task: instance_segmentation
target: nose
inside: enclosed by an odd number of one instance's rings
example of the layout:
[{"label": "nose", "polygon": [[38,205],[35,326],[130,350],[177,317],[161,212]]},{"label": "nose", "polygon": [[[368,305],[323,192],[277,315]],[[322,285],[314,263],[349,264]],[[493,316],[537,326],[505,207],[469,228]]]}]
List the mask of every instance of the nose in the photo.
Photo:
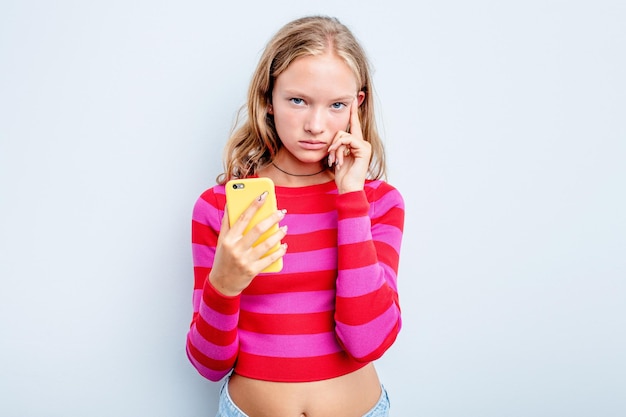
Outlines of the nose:
[{"label": "nose", "polygon": [[323,109],[313,107],[308,112],[304,127],[305,131],[313,135],[318,135],[324,132],[324,118]]}]

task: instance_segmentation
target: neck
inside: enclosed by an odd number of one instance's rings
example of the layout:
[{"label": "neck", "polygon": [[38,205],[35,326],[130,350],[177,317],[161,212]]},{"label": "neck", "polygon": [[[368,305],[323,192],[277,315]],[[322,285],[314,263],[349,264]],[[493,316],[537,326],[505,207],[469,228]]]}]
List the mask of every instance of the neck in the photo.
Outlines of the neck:
[{"label": "neck", "polygon": [[327,169],[328,168],[324,167],[320,170],[316,172],[310,173],[293,173],[279,167],[276,163],[272,161],[271,164],[279,171],[289,176],[296,177],[310,177],[318,175],[326,171]]},{"label": "neck", "polygon": [[[320,184],[335,179],[332,170],[324,169],[321,173],[315,174],[318,170],[312,173],[316,175],[300,176],[295,176],[287,174],[277,168],[274,164],[270,163],[257,172],[257,175],[271,178],[274,182],[276,186],[295,187],[300,187]],[[297,172],[292,172],[288,169],[287,172],[294,173],[299,173]],[[280,162],[278,162],[278,167],[280,167]]]}]

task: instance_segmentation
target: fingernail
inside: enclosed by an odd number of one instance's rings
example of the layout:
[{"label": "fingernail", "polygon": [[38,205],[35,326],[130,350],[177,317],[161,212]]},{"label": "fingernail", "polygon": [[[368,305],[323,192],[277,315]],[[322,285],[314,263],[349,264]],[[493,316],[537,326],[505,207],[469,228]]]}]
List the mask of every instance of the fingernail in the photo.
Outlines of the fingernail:
[{"label": "fingernail", "polygon": [[268,194],[268,192],[267,191],[263,192],[258,198],[259,203],[260,201],[264,201]]},{"label": "fingernail", "polygon": [[280,209],[278,213],[280,218],[284,217],[287,211],[286,209],[282,209],[281,211]]}]

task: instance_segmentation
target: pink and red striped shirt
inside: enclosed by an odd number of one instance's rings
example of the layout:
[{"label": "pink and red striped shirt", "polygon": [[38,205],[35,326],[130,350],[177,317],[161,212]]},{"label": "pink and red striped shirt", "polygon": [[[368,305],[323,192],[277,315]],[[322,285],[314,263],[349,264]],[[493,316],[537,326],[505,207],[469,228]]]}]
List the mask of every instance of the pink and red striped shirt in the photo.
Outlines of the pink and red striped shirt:
[{"label": "pink and red striped shirt", "polygon": [[288,210],[281,224],[288,224],[288,235],[282,240],[288,244],[282,272],[259,274],[239,296],[226,297],[214,289],[207,278],[211,268],[225,204],[224,185],[218,185],[204,192],[194,206],[192,225],[192,240],[195,282],[193,300],[193,317],[187,339],[187,352],[190,360],[201,375],[216,382],[234,369],[239,374],[255,379],[289,382],[315,381],[347,374],[382,356],[395,340],[402,324],[397,289],[397,274],[404,219],[404,202],[399,192],[386,182],[366,181],[365,190],[339,195],[334,182],[299,188],[276,187],[278,206]]}]

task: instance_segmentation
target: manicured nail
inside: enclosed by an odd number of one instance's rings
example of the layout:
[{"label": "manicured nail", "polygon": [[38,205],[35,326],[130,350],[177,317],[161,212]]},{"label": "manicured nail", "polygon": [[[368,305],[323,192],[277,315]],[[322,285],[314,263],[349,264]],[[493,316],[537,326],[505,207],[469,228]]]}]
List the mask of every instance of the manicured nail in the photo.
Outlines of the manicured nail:
[{"label": "manicured nail", "polygon": [[258,200],[259,202],[264,201],[268,194],[268,192],[266,191],[262,193],[258,198]]}]

